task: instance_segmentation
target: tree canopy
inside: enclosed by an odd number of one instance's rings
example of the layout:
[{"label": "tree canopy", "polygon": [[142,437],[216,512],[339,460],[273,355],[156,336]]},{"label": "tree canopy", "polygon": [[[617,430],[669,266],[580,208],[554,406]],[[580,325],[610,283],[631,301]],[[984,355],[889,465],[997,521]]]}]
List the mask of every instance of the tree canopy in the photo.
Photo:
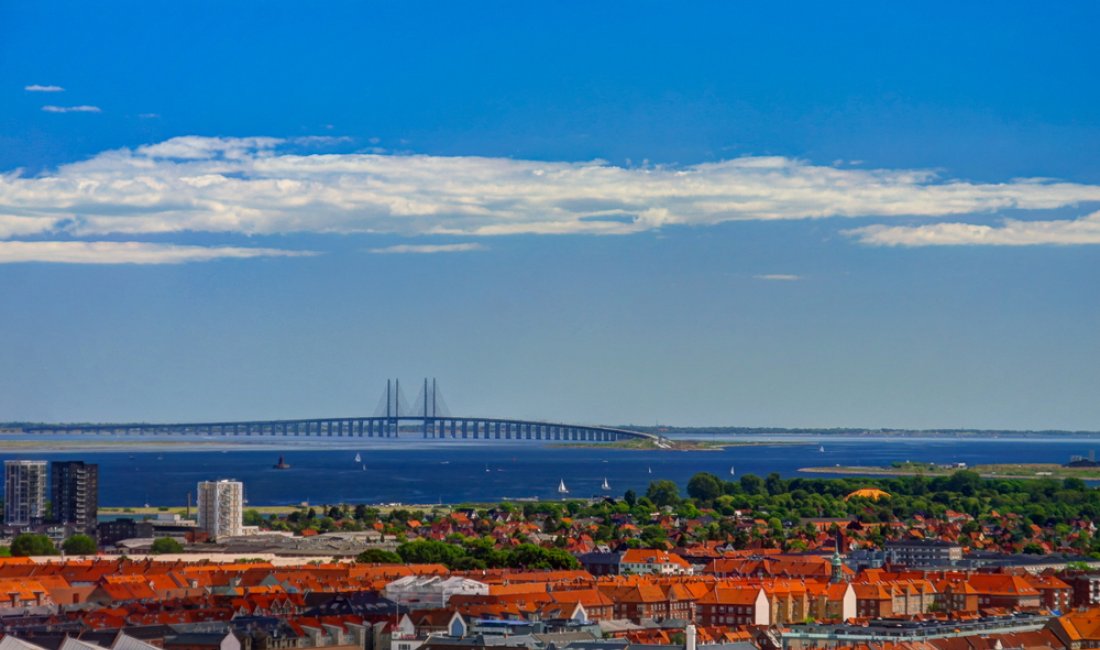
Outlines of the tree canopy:
[{"label": "tree canopy", "polygon": [[23,533],[15,537],[12,542],[10,549],[13,556],[28,556],[57,555],[58,551],[51,540],[46,536],[41,534]]},{"label": "tree canopy", "polygon": [[62,545],[63,552],[68,555],[94,555],[97,551],[97,544],[93,538],[85,534],[75,534],[64,541]]},{"label": "tree canopy", "polygon": [[175,553],[179,553],[183,551],[183,546],[176,540],[169,537],[162,537],[153,541],[151,548],[151,552],[154,554]]}]

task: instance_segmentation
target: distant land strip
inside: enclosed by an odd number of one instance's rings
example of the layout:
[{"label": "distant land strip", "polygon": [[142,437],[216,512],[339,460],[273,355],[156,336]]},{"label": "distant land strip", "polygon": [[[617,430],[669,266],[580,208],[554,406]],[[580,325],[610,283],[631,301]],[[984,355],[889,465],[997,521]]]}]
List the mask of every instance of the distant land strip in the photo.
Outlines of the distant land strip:
[{"label": "distant land strip", "polygon": [[1026,437],[1083,436],[1100,436],[1100,431],[1080,430],[1031,430],[943,428],[938,429],[864,428],[795,428],[773,427],[734,427],[730,426],[714,427],[651,426],[630,424],[621,426],[630,430],[661,435],[665,434],[686,435],[823,435],[881,437],[891,436],[908,437],[938,436],[951,437],[977,437],[1000,436]]},{"label": "distant land strip", "polygon": [[853,466],[815,467],[799,468],[798,472],[842,475],[877,476],[901,477],[906,476],[948,476],[957,471],[966,470],[977,472],[982,478],[997,479],[1054,479],[1077,478],[1084,480],[1100,480],[1100,467],[1066,467],[1061,465],[1044,463],[1030,464],[995,464],[977,465],[966,467],[911,463],[897,467]]}]

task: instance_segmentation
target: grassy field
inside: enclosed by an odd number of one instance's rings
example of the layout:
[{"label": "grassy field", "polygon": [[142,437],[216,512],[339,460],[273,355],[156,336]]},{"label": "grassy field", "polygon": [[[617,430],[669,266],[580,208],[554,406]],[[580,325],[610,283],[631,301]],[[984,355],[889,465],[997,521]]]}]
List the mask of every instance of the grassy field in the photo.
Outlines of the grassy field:
[{"label": "grassy field", "polygon": [[[1100,468],[1079,468],[1065,467],[1055,464],[987,464],[967,467],[968,470],[976,472],[986,478],[1036,479],[1048,478],[1061,479],[1073,477],[1085,480],[1100,480]],[[838,474],[896,476],[948,476],[960,469],[953,467],[943,467],[924,464],[911,463],[893,467],[843,466],[801,468],[800,472]]]}]

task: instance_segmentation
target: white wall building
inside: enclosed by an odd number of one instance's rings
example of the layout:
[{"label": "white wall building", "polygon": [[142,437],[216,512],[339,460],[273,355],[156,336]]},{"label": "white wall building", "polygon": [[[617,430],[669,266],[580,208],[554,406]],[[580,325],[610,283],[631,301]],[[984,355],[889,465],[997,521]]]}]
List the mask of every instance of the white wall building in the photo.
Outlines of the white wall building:
[{"label": "white wall building", "polygon": [[6,460],[4,464],[5,474],[4,487],[4,523],[8,526],[26,526],[43,523],[46,517],[46,496],[48,483],[47,462],[34,460]]},{"label": "white wall building", "polygon": [[243,484],[238,481],[224,479],[216,481],[205,481],[198,483],[197,496],[198,527],[215,540],[220,538],[244,535],[244,528],[242,524],[243,512]]},{"label": "white wall building", "polygon": [[489,595],[489,585],[471,579],[459,577],[444,578],[437,576],[406,576],[386,585],[384,592],[385,597],[398,603],[413,608],[436,609],[445,607],[452,595]]}]

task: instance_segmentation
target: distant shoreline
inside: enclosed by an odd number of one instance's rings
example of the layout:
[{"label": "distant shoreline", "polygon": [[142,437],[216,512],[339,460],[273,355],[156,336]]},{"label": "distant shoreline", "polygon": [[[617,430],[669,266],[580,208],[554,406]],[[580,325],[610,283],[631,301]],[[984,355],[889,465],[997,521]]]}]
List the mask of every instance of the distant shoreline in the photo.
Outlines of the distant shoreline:
[{"label": "distant shoreline", "polygon": [[589,448],[612,449],[639,451],[721,451],[727,448],[764,446],[784,446],[800,444],[794,441],[781,441],[775,442],[765,441],[706,440],[674,439],[668,441],[671,446],[667,447],[661,447],[652,439],[632,438],[609,443],[577,442],[559,442],[549,446],[557,448]]},{"label": "distant shoreline", "polygon": [[843,475],[902,477],[913,476],[939,477],[948,476],[960,470],[968,470],[978,473],[982,478],[1001,479],[1052,479],[1079,478],[1083,480],[1100,480],[1100,468],[1065,467],[1061,465],[1045,463],[1033,464],[994,464],[965,467],[924,466],[914,465],[898,467],[846,466],[800,468],[797,472],[804,473]]},{"label": "distant shoreline", "polygon": [[763,435],[790,436],[836,436],[880,438],[899,437],[946,437],[950,438],[1003,437],[1015,438],[1072,437],[1100,437],[1100,431],[1040,430],[962,429],[889,429],[835,428],[812,429],[800,428],[710,427],[663,427],[624,425],[619,425],[619,428],[660,435],[688,436],[693,435],[705,436],[734,435],[759,436]]}]

